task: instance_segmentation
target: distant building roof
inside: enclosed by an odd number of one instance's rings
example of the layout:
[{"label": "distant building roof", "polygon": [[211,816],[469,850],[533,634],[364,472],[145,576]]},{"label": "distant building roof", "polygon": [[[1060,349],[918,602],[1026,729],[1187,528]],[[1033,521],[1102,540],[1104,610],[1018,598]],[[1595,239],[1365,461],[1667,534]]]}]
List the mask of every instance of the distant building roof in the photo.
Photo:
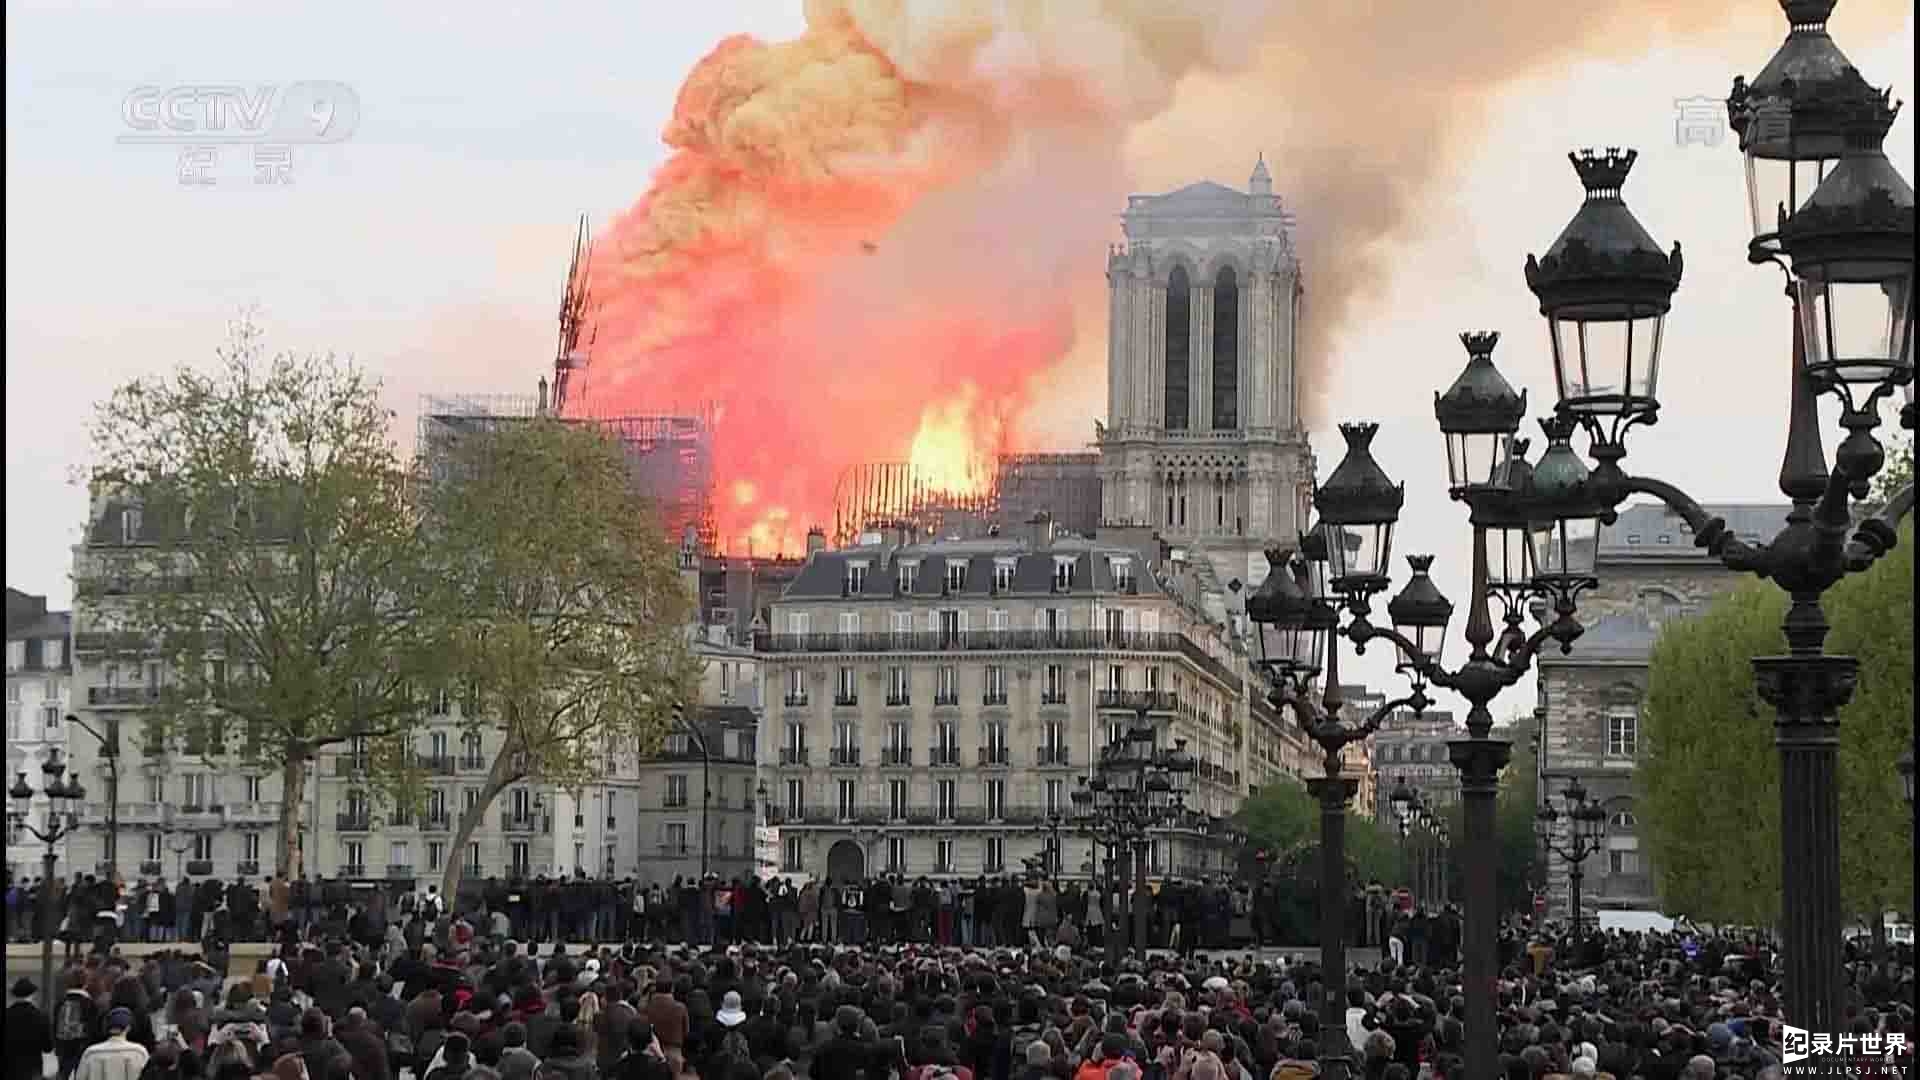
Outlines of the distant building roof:
[{"label": "distant building roof", "polygon": [[1001,537],[970,540],[944,540],[893,547],[871,544],[815,553],[782,594],[782,600],[846,598],[849,564],[865,562],[867,567],[859,598],[897,598],[898,569],[902,563],[918,563],[911,598],[938,599],[947,593],[947,566],[957,562],[967,566],[959,596],[987,597],[995,594],[995,562],[1012,559],[1014,566],[1012,585],[1003,594],[1052,594],[1056,560],[1066,558],[1073,562],[1073,592],[1118,593],[1112,565],[1115,560],[1126,560],[1134,566],[1131,592],[1157,594],[1159,586],[1138,551],[1079,538],[1056,538],[1046,550],[1034,550],[1020,538]]},{"label": "distant building roof", "polygon": [[[1683,519],[1661,503],[1635,503],[1622,508],[1614,525],[1602,527],[1599,539],[1600,562],[1651,561],[1710,563],[1713,557],[1695,545],[1694,534]],[[1771,539],[1783,526],[1790,507],[1783,504],[1717,504],[1704,507],[1711,514],[1724,518],[1731,533],[1747,541],[1764,542]]]},{"label": "distant building roof", "polygon": [[47,610],[45,597],[9,587],[6,590],[6,607],[7,637],[8,641],[67,637],[71,630],[71,614],[67,612],[51,612]]},{"label": "distant building roof", "polygon": [[1563,654],[1557,646],[1549,645],[1540,653],[1539,662],[1542,666],[1578,666],[1585,662],[1616,661],[1638,661],[1644,663],[1649,657],[1660,632],[1643,614],[1633,612],[1605,616],[1587,625],[1584,633],[1574,642],[1571,653]]}]

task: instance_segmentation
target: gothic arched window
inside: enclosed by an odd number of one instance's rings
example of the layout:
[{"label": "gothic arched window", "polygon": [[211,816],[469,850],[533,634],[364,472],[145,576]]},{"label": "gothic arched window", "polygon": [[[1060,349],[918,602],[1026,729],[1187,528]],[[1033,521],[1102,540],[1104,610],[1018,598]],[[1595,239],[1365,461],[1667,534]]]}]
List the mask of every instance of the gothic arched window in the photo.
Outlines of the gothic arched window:
[{"label": "gothic arched window", "polygon": [[1165,384],[1164,391],[1165,413],[1164,423],[1167,430],[1184,430],[1188,428],[1188,408],[1191,322],[1190,283],[1184,266],[1176,266],[1169,279],[1165,307]]},{"label": "gothic arched window", "polygon": [[1217,430],[1229,430],[1238,427],[1238,346],[1239,294],[1235,272],[1231,267],[1222,267],[1215,278],[1213,305],[1212,350],[1212,427]]}]

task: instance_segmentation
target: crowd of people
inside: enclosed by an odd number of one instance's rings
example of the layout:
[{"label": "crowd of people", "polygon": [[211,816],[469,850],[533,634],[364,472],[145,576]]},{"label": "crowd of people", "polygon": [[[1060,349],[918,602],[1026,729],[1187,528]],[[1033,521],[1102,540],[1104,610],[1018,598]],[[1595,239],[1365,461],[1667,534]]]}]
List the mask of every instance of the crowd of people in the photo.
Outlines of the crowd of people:
[{"label": "crowd of people", "polygon": [[[1170,948],[1115,964],[1089,943],[1046,938],[1036,917],[1052,894],[1057,918],[1074,889],[1032,879],[989,897],[984,932],[976,887],[973,938],[916,897],[920,885],[874,881],[833,894],[844,910],[884,915],[865,944],[836,943],[825,919],[802,920],[798,887],[791,933],[770,902],[762,924],[728,895],[709,937],[696,918],[690,941],[663,941],[641,906],[637,933],[615,945],[533,944],[483,892],[453,911],[428,892],[392,906],[383,935],[353,933],[370,904],[346,916],[265,913],[279,937],[255,971],[231,972],[227,958],[169,946],[153,956],[126,959],[111,941],[68,959],[46,1004],[31,979],[17,982],[7,1017],[6,1080],[37,1080],[50,1052],[61,1080],[455,1080],[1301,1080],[1319,1075],[1322,1004],[1334,994],[1356,1077],[1372,1080],[1460,1080],[1464,1073],[1465,997],[1456,957],[1430,934],[1413,948],[1415,920],[1445,927],[1446,913],[1400,912],[1369,921],[1394,947],[1331,977],[1309,960],[1183,941],[1178,920],[1165,928]],[[1591,1076],[1651,1080],[1774,1080],[1784,1075],[1777,960],[1762,939],[1592,932],[1577,941],[1519,922],[1502,932],[1498,1009],[1501,1076],[1470,1080]],[[1849,950],[1845,1036],[1874,1076],[1886,1061],[1909,1062],[1914,1033],[1912,949],[1903,945],[1886,964]]]},{"label": "crowd of people", "polygon": [[[1099,946],[1123,907],[1121,896],[1088,891],[1081,884],[1004,875],[971,879],[888,876],[858,881],[723,878],[711,875],[662,883],[588,878],[483,879],[464,884],[456,905],[477,933],[529,942],[621,942],[638,938],[697,944],[744,942],[862,944],[924,942],[973,947],[1025,943]],[[435,918],[448,906],[436,886],[278,877],[224,882],[213,878],[143,879],[127,885],[81,873],[70,881],[30,879],[5,887],[9,940],[59,939],[70,957],[97,939],[150,943],[264,940],[289,927],[298,935],[315,927],[375,946],[419,911]],[[1139,890],[1125,902],[1146,911],[1146,933],[1153,946],[1181,950],[1306,942],[1317,937],[1318,923],[1294,913],[1271,878],[1255,887],[1245,882],[1167,880]],[[1398,935],[1416,959],[1457,952],[1461,924],[1455,909],[1403,911],[1378,883],[1353,891],[1348,914],[1348,940],[1379,948]]]}]

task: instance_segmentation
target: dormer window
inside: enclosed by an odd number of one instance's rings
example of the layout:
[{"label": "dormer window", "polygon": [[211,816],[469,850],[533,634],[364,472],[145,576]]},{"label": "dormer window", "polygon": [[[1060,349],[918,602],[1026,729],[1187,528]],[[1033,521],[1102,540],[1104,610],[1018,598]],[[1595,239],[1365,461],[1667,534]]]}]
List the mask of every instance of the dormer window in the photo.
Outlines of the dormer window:
[{"label": "dormer window", "polygon": [[898,588],[900,593],[909,594],[914,591],[917,578],[918,562],[901,562],[898,566]]},{"label": "dormer window", "polygon": [[846,577],[846,594],[851,595],[859,595],[864,591],[868,565],[864,562],[855,562],[847,564]]},{"label": "dormer window", "polygon": [[967,566],[966,562],[949,560],[945,565],[945,588],[948,593],[958,593],[963,591],[965,585]]},{"label": "dormer window", "polygon": [[1075,560],[1070,557],[1060,557],[1055,559],[1053,578],[1053,589],[1058,592],[1070,591],[1073,586]]},{"label": "dormer window", "polygon": [[1012,590],[1017,562],[1013,558],[995,559],[994,570],[994,587],[996,591],[1004,592]]},{"label": "dormer window", "polygon": [[1110,568],[1115,591],[1123,593],[1130,593],[1134,591],[1135,583],[1133,568],[1131,559],[1123,558],[1110,559]]},{"label": "dormer window", "polygon": [[121,511],[120,519],[122,542],[129,544],[136,542],[139,538],[142,524],[142,517],[141,510],[137,508],[126,508]]}]

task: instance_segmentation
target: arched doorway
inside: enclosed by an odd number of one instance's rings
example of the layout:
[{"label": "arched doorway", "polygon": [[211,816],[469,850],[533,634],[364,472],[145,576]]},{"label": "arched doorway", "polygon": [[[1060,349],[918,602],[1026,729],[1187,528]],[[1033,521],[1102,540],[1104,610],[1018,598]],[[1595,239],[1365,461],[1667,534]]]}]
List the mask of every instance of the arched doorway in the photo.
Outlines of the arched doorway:
[{"label": "arched doorway", "polygon": [[865,874],[864,868],[865,856],[863,848],[855,840],[843,839],[833,844],[828,853],[827,866],[827,876],[837,884],[851,883],[864,880]]}]

